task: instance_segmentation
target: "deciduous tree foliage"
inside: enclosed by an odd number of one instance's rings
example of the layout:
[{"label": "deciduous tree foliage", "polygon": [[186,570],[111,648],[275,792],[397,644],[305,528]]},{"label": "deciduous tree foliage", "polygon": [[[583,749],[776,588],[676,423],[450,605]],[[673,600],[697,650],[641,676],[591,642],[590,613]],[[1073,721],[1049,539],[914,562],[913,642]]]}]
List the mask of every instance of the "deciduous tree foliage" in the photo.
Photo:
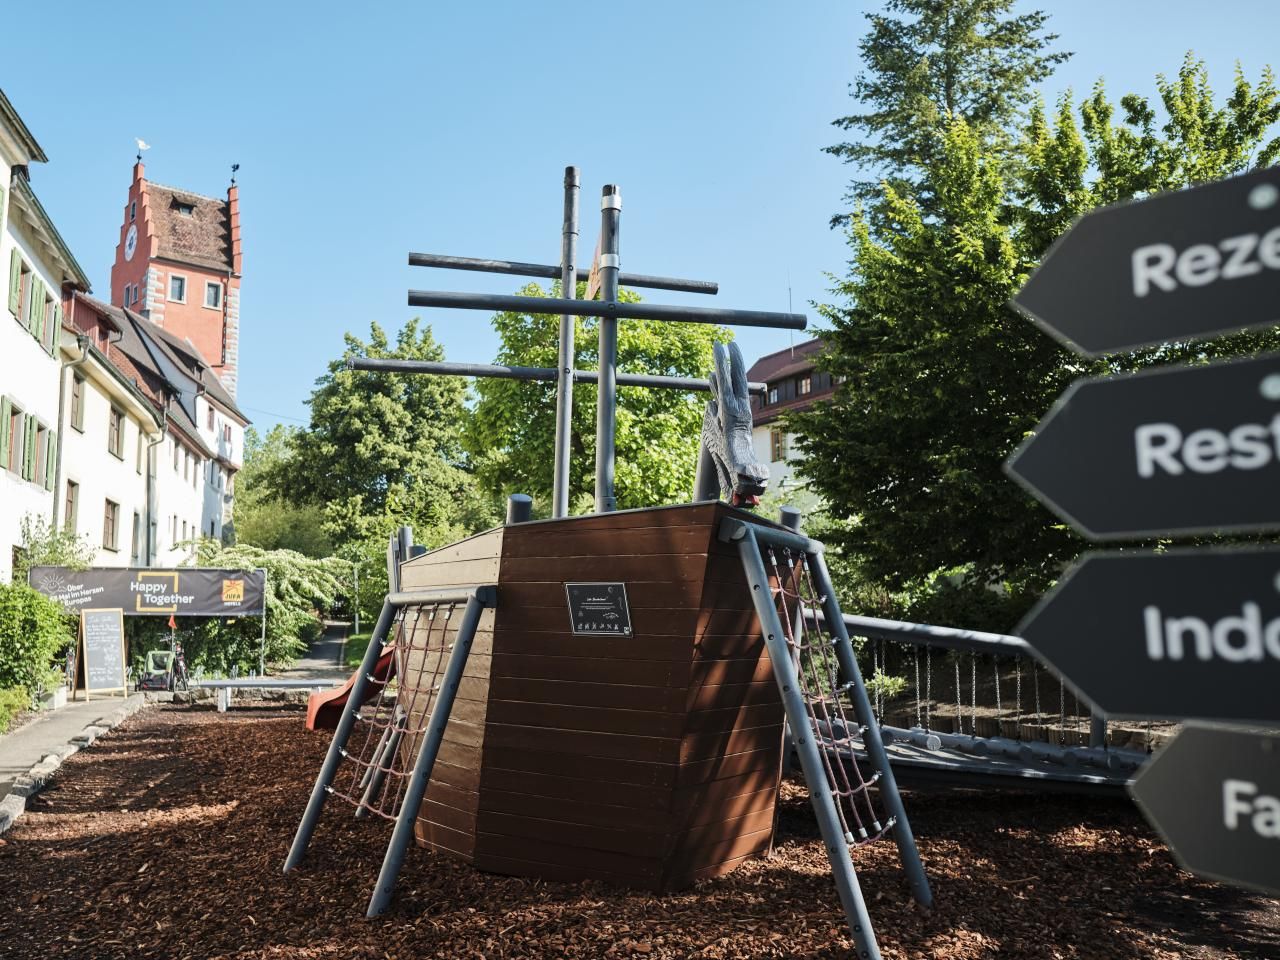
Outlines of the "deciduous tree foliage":
[{"label": "deciduous tree foliage", "polygon": [[283,499],[272,486],[272,478],[286,478],[290,466],[291,444],[299,429],[276,424],[263,436],[250,426],[245,435],[243,467],[236,476],[233,529],[235,542],[272,550],[281,549],[295,551],[309,557],[321,558],[333,554],[333,545],[323,529],[324,513],[320,504]]},{"label": "deciduous tree foliage", "polygon": [[1202,64],[1189,55],[1175,78],[1160,78],[1157,105],[1133,95],[1122,98],[1118,115],[1100,82],[1078,107],[1064,95],[1051,117],[1038,103],[1015,129],[990,129],[958,115],[947,118],[934,155],[921,160],[918,189],[893,179],[850,220],[850,273],[834,288],[842,303],[821,308],[831,324],[823,366],[844,379],[832,403],[791,419],[804,455],[800,467],[827,501],[835,524],[824,535],[840,547],[856,581],[883,600],[885,610],[919,619],[1006,630],[1084,544],[1002,474],[1002,463],[1072,379],[1084,374],[1245,353],[1280,344],[1274,333],[1233,336],[1205,344],[1183,344],[1090,364],[1065,352],[1007,305],[1052,240],[1089,208],[1227,175],[1276,160],[1280,142],[1270,137],[1280,116],[1280,99],[1269,69],[1252,85],[1238,71],[1230,98],[1217,105]]},{"label": "deciduous tree foliage", "polygon": [[[488,379],[476,382],[478,400],[464,441],[484,488],[498,498],[517,491],[532,495],[539,514],[548,515],[552,490],[556,395],[556,383]],[[618,389],[616,493],[620,509],[686,501],[691,495],[706,395],[663,389],[624,387]],[[618,326],[618,367],[619,371],[704,378],[712,368],[712,340],[729,341],[733,335],[721,327],[623,319]],[[496,363],[556,368],[558,361],[558,315],[499,313],[491,321],[502,339]],[[576,384],[573,414],[570,501],[574,512],[590,511],[594,493],[596,384]],[[595,318],[576,318],[575,369],[597,369],[598,322]],[[530,284],[519,292],[526,296],[548,296],[538,284]],[[636,303],[640,296],[624,288],[619,298]],[[548,295],[559,296],[558,286]]]}]

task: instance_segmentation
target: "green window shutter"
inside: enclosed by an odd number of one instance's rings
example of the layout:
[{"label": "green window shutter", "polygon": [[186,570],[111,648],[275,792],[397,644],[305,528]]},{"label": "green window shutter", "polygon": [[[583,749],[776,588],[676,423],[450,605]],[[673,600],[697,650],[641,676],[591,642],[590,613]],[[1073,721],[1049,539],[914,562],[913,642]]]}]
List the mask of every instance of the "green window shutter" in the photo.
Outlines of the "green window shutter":
[{"label": "green window shutter", "polygon": [[44,485],[46,490],[50,491],[54,490],[54,481],[57,458],[57,431],[49,430],[47,434],[47,444],[44,476],[45,480]]},{"label": "green window shutter", "polygon": [[46,334],[46,348],[52,357],[56,354],[61,335],[62,317],[62,307],[60,301],[54,301],[52,306],[50,328]]},{"label": "green window shutter", "polygon": [[24,415],[23,426],[24,433],[23,440],[23,459],[21,471],[22,477],[28,480],[32,479],[34,462],[35,419],[33,415]]},{"label": "green window shutter", "polygon": [[32,301],[32,332],[42,344],[45,324],[45,302],[46,289],[42,280],[37,280]]},{"label": "green window shutter", "polygon": [[9,309],[16,317],[19,309],[21,278],[21,255],[15,246],[11,251],[9,291]]},{"label": "green window shutter", "polygon": [[10,446],[10,431],[11,405],[8,397],[2,397],[0,401],[0,470],[8,469],[8,454]]},{"label": "green window shutter", "polygon": [[29,331],[37,336],[37,317],[36,304],[41,298],[42,281],[33,274],[30,285],[27,306],[26,326]]}]

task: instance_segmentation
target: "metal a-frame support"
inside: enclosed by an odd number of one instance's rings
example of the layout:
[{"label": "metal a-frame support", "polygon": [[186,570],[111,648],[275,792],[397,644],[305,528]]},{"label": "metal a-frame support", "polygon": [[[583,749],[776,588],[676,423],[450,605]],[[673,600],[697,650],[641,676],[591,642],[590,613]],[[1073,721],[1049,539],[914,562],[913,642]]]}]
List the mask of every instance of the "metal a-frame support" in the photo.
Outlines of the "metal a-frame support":
[{"label": "metal a-frame support", "polygon": [[878,960],[881,956],[826,775],[816,727],[802,695],[800,683],[761,554],[762,545],[788,549],[806,555],[843,677],[851,698],[869,758],[880,776],[878,786],[882,804],[893,821],[892,832],[915,900],[923,906],[932,905],[931,891],[867,694],[823,557],[823,545],[802,535],[737,519],[726,519],[719,530],[719,539],[737,546],[783,702],[785,714],[816,815],[858,957]]},{"label": "metal a-frame support", "polygon": [[[366,915],[373,918],[384,911],[390,900],[407,848],[413,837],[413,827],[428,785],[483,609],[496,605],[496,589],[492,586],[480,586],[468,589],[439,589],[396,592],[387,596],[319,774],[284,865],[285,874],[299,865],[307,850],[326,797],[331,790],[359,711],[373,683],[375,666],[387,643],[398,609],[465,602],[463,614],[407,785]],[[390,762],[389,749],[376,750]],[[404,733],[399,727],[393,737]]]}]

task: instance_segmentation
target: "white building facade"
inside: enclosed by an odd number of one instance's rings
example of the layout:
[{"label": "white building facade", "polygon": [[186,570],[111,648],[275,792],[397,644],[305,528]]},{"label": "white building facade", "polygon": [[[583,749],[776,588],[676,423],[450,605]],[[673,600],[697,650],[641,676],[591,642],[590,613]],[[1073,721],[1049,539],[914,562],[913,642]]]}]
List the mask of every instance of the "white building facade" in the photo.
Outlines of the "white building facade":
[{"label": "white building facade", "polygon": [[38,518],[51,521],[54,498],[59,414],[58,387],[61,358],[59,346],[64,300],[74,290],[88,290],[88,281],[29,186],[30,164],[47,159],[5,96],[0,91],[0,263],[8,276],[0,319],[0,581],[10,580],[16,551],[21,548],[23,524]]}]

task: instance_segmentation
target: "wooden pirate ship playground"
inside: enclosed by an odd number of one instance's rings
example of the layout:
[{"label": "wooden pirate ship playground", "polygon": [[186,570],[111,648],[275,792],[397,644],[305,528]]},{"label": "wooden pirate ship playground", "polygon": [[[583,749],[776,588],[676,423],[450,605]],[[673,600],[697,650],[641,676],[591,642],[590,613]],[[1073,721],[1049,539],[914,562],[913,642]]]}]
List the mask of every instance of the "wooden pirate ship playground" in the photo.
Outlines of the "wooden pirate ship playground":
[{"label": "wooden pirate ship playground", "polygon": [[[706,380],[629,374],[616,370],[616,324],[631,318],[801,328],[803,315],[618,303],[618,284],[715,293],[715,284],[621,273],[617,252],[620,198],[615,187],[604,189],[598,278],[602,300],[575,300],[578,172],[566,173],[563,243],[560,266],[413,254],[416,265],[560,278],[566,298],[551,299],[414,291],[410,304],[562,314],[559,366],[555,369],[381,360],[353,360],[356,369],[557,381],[557,428],[552,519],[531,521],[528,498],[513,498],[506,525],[422,554],[399,544],[388,594],[361,666],[345,689],[314,704],[309,720],[335,732],[284,867],[300,865],[328,797],[348,801],[359,817],[383,817],[394,824],[368,909],[370,917],[387,909],[406,850],[414,844],[492,872],[559,880],[595,879],[659,892],[728,872],[771,847],[784,752],[793,754],[805,779],[858,957],[880,956],[851,855],[862,843],[895,842],[912,897],[925,906],[932,898],[885,746],[965,759],[979,755],[994,776],[1031,768],[1044,758],[1005,737],[902,729],[882,732],[826,568],[821,544],[799,533],[796,517],[778,524],[751,513],[768,479],[751,451],[750,385],[737,347],[716,348],[716,368]],[[617,512],[613,497],[613,441],[617,385],[709,392],[695,491],[689,504]],[[598,390],[596,512],[568,517],[568,428],[574,383],[593,383]],[[600,316],[599,370],[573,370],[573,316]],[[981,638],[962,641],[935,633],[925,639],[986,652]],[[880,643],[900,637],[854,626]],[[1017,658],[1023,651],[996,644],[994,655]]]}]

